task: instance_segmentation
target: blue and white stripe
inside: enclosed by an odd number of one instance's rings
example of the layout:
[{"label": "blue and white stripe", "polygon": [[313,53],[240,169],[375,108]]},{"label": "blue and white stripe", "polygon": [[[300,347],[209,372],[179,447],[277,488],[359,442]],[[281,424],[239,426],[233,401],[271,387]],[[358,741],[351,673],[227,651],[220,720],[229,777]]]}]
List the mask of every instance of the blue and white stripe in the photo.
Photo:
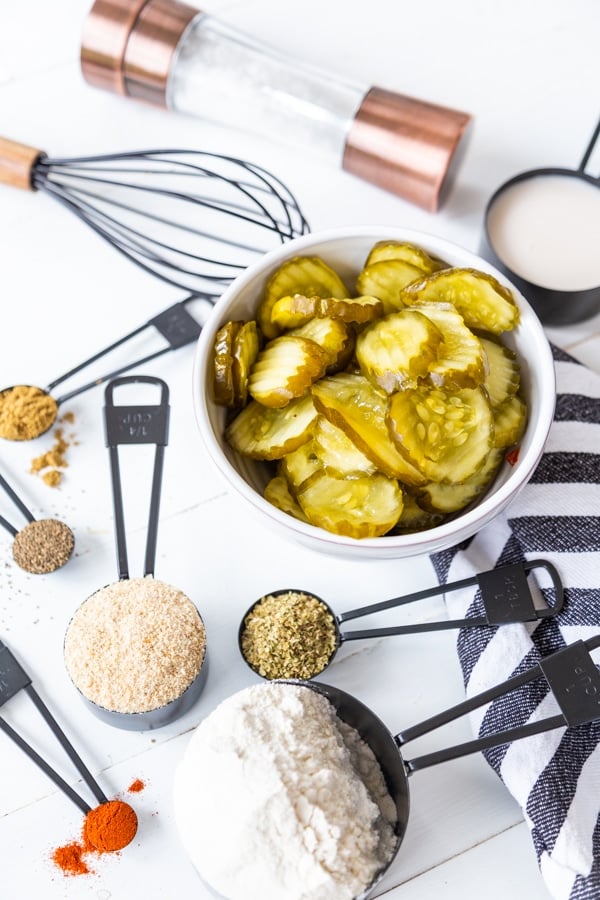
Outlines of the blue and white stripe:
[{"label": "blue and white stripe", "polygon": [[[440,582],[454,581],[500,565],[540,557],[555,563],[565,586],[565,607],[558,617],[497,628],[465,629],[458,633],[457,648],[468,697],[533,666],[538,660],[576,640],[589,638],[600,631],[600,377],[557,348],[553,348],[557,381],[556,415],[544,454],[532,478],[504,515],[461,545],[431,557]],[[562,728],[488,751],[485,756],[520,805],[530,830],[541,873],[550,892],[557,900],[598,900],[600,896],[600,722],[569,729]],[[542,677],[471,715],[474,732],[481,735],[555,715],[559,707]],[[447,595],[448,614],[453,618],[483,613],[479,593],[454,591]]]}]

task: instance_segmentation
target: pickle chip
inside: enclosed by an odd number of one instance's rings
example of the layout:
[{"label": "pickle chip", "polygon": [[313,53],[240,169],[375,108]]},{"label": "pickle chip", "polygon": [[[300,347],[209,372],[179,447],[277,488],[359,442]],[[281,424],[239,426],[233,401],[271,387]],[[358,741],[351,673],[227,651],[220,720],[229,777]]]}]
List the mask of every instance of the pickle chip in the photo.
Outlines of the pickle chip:
[{"label": "pickle chip", "polygon": [[234,336],[232,351],[233,358],[232,373],[234,396],[234,405],[242,407],[246,404],[248,397],[248,386],[249,374],[259,354],[260,342],[256,322],[252,320],[243,324]]},{"label": "pickle chip", "polygon": [[268,407],[283,407],[292,400],[304,395],[312,383],[323,375],[329,363],[329,357],[325,350],[313,341],[302,337],[283,335],[268,342],[257,358],[248,378],[248,391],[255,400]]},{"label": "pickle chip", "polygon": [[339,373],[333,376],[322,378],[312,386],[311,392],[318,411],[344,432],[362,452],[376,465],[379,470],[390,477],[397,478],[406,484],[417,485],[425,483],[427,479],[396,447],[390,435],[386,420],[389,400],[385,393],[378,389],[362,374]]},{"label": "pickle chip", "polygon": [[301,508],[290,492],[286,478],[280,475],[276,475],[270,480],[265,487],[263,496],[269,502],[277,508],[299,520],[308,523],[308,520]]},{"label": "pickle chip", "polygon": [[359,294],[371,295],[379,298],[382,302],[386,314],[402,309],[406,305],[402,298],[402,292],[405,287],[413,282],[422,280],[424,274],[422,269],[402,259],[387,259],[365,266],[357,278],[356,287]]},{"label": "pickle chip", "polygon": [[497,448],[492,448],[488,454],[481,469],[461,484],[431,483],[417,490],[417,497],[420,504],[432,513],[447,514],[460,511],[483,494],[493,481],[502,463],[504,456],[503,451]]},{"label": "pickle chip", "polygon": [[272,274],[267,283],[264,297],[258,309],[257,317],[262,333],[269,339],[281,334],[281,327],[272,321],[272,311],[276,302],[283,297],[297,293],[310,297],[332,297],[343,298],[347,296],[347,289],[339,275],[318,256],[308,256],[304,257],[295,257],[285,262]]},{"label": "pickle chip", "polygon": [[420,471],[429,481],[460,484],[473,475],[482,467],[494,441],[494,421],[490,404],[485,391],[479,388],[451,392],[440,389],[420,387],[416,389],[395,393],[390,400],[388,419],[391,434],[398,448],[412,465]]},{"label": "pickle chip", "polygon": [[234,340],[244,323],[239,321],[229,321],[216,332],[213,348],[213,396],[216,403],[221,406],[234,407],[236,400],[233,371],[234,361]]},{"label": "pickle chip", "polygon": [[322,463],[315,449],[314,440],[308,440],[295,450],[286,454],[279,462],[279,472],[286,480],[291,494],[295,497],[302,487],[314,473],[323,469]]},{"label": "pickle chip", "polygon": [[377,470],[375,465],[354,443],[343,430],[334,425],[324,416],[319,416],[315,425],[313,441],[314,450],[321,464],[329,473],[339,477],[347,477],[353,475],[365,475],[374,474]]},{"label": "pickle chip", "polygon": [[375,263],[391,259],[396,259],[406,262],[419,269],[426,275],[447,266],[439,260],[433,258],[421,248],[411,243],[392,241],[380,241],[373,246],[365,262],[364,269]]},{"label": "pickle chip", "polygon": [[430,319],[419,311],[407,309],[386,316],[363,330],[358,336],[356,342],[356,356],[362,372],[367,376],[388,394],[415,385],[419,377],[426,375],[437,358],[438,346],[442,340],[442,333]]},{"label": "pickle chip", "polygon": [[233,419],[226,429],[225,438],[234,450],[256,459],[271,460],[279,459],[300,446],[311,437],[311,430],[317,413],[311,397],[308,396],[292,401],[283,408],[269,408],[253,400]]},{"label": "pickle chip", "polygon": [[520,384],[520,367],[515,353],[498,341],[482,337],[480,339],[487,361],[487,373],[483,383],[488,394],[492,407],[495,408],[499,406],[511,397],[518,391]]},{"label": "pickle chip", "polygon": [[494,409],[495,435],[494,446],[503,449],[513,446],[519,442],[523,434],[527,419],[527,408],[525,403],[518,395],[514,395],[502,403]]},{"label": "pickle chip", "polygon": [[335,534],[358,538],[380,537],[394,526],[401,514],[403,505],[403,494],[396,480],[380,474],[355,478],[337,478],[325,472],[320,472],[310,479],[297,497],[300,506],[311,523]]},{"label": "pickle chip", "polygon": [[360,324],[371,321],[383,315],[384,307],[382,301],[376,297],[365,295],[352,298],[344,298],[309,296],[297,293],[280,298],[273,306],[271,312],[271,320],[275,326],[285,329],[294,329],[315,317],[329,317],[342,320],[343,322]]},{"label": "pickle chip", "polygon": [[490,275],[470,268],[448,268],[432,274],[426,278],[406,286],[402,292],[401,300],[407,307],[421,300],[451,303],[455,306],[469,328],[483,329],[495,334],[514,329],[519,321],[519,311],[511,292]]},{"label": "pickle chip", "polygon": [[468,328],[456,307],[449,303],[419,302],[411,309],[416,309],[429,319],[441,332],[443,340],[437,348],[437,359],[429,367],[429,379],[435,386],[449,388],[477,387],[484,381],[486,370],[486,359],[480,339]]}]

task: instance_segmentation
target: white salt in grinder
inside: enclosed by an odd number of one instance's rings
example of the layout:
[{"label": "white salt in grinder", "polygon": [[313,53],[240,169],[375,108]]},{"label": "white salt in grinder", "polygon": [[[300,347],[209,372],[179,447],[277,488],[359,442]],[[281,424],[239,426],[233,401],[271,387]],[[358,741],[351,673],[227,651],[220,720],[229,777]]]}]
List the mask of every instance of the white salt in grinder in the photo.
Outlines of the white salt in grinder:
[{"label": "white salt in grinder", "polygon": [[347,171],[430,211],[436,211],[450,188],[471,117],[466,113],[405,96],[389,90],[348,83],[331,74],[313,69],[198,9],[176,0],[96,0],[86,20],[81,49],[82,72],[87,81],[95,86],[219,124],[242,129],[319,154]]}]

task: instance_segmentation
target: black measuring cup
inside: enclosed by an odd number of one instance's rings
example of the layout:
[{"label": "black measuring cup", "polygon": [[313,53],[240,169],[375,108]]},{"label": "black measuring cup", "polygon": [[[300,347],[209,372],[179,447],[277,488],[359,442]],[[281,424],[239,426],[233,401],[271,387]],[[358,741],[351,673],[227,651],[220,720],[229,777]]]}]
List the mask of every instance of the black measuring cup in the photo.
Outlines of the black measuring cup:
[{"label": "black measuring cup", "polygon": [[[144,578],[154,579],[160,498],[164,452],[168,437],[169,409],[169,390],[165,382],[153,376],[132,375],[118,378],[108,384],[105,391],[105,418],[106,442],[109,447],[119,582],[130,582],[125,527],[124,509],[118,450],[120,445],[155,444],[155,450],[144,565]],[[171,700],[152,709],[139,711],[122,711],[108,708],[89,698],[77,684],[70,673],[71,680],[89,709],[102,720],[117,727],[130,730],[144,730],[162,727],[184,714],[197,700],[205,684],[207,672],[206,642],[204,644],[196,675],[184,690]],[[132,384],[152,385],[160,390],[160,402],[156,405],[115,405],[114,400],[115,389]],[[96,594],[92,594],[76,612],[70,622],[65,639],[66,649],[71,630],[78,614]],[[203,632],[204,624],[196,607],[185,597],[192,608]],[[129,662],[126,670],[118,673],[126,681],[129,677]],[[168,588],[171,587],[157,581],[153,583]]]},{"label": "black measuring cup", "polygon": [[[406,729],[394,736],[380,719],[365,705],[353,696],[331,685],[310,681],[285,680],[278,683],[300,686],[321,694],[331,703],[340,719],[356,730],[372,751],[380,765],[387,787],[397,811],[396,844],[393,853],[386,865],[355,900],[366,900],[391,865],[402,843],[409,821],[409,777],[413,772],[468,755],[561,727],[575,728],[600,719],[600,674],[591,657],[590,651],[600,646],[600,634],[586,641],[578,641],[542,659],[537,665],[422,722]],[[408,742],[428,733],[539,677],[544,677],[557,702],[560,712],[552,716],[411,759],[404,759],[403,748]]]},{"label": "black measuring cup", "polygon": [[[592,176],[586,169],[600,135],[600,125],[599,121],[577,169],[555,167],[541,168],[522,172],[501,185],[491,197],[485,209],[484,226],[480,247],[481,255],[507,276],[528,300],[542,323],[549,325],[565,325],[588,319],[600,311],[600,277],[597,283],[584,288],[572,289],[558,288],[540,283],[541,279],[526,277],[517,264],[508,261],[506,248],[501,246],[503,241],[496,233],[495,216],[499,215],[502,204],[509,203],[512,189],[520,190],[529,185],[548,186],[550,175],[568,179],[567,185],[587,186],[598,193],[597,213],[590,226],[597,236],[594,257],[598,256],[597,248],[600,243],[600,178]],[[528,239],[537,243],[543,239],[532,234]],[[544,215],[537,212],[536,221],[543,221]],[[531,216],[537,211],[532,206]]]},{"label": "black measuring cup", "polygon": [[[157,358],[166,353],[194,342],[200,334],[202,325],[187,309],[187,305],[193,300],[203,300],[211,307],[217,297],[209,294],[191,294],[183,300],[174,304],[55,379],[43,388],[30,385],[17,385],[0,390],[0,408],[4,399],[17,388],[22,387],[37,390],[41,396],[51,397],[55,405],[52,414],[48,413],[36,433],[29,438],[37,437],[49,430],[56,419],[59,407],[65,402],[135,367],[140,366]],[[92,380],[57,397],[53,395],[53,390],[125,343],[147,330],[154,330],[166,341],[166,345],[151,353],[130,362],[113,371],[99,376]],[[4,436],[0,429],[0,438]]]},{"label": "black measuring cup", "polygon": [[14,537],[12,551],[15,562],[23,569],[32,574],[48,574],[62,567],[71,558],[75,541],[73,533],[65,523],[57,519],[36,519],[23,501],[7,481],[0,472],[0,486],[14,503],[27,520],[27,525],[19,529],[0,514],[0,525]]},{"label": "black measuring cup", "polygon": [[[313,598],[328,611],[335,634],[334,645],[330,654],[310,677],[320,674],[329,666],[343,643],[349,641],[472,627],[500,626],[506,624],[531,622],[556,615],[562,610],[564,602],[564,589],[557,569],[547,560],[537,559],[503,566],[470,577],[355,609],[337,615],[325,601],[310,592],[286,589],[272,592],[265,597],[284,597],[290,593]],[[480,591],[485,614],[479,616],[352,631],[342,630],[342,625],[347,621],[476,585]],[[549,575],[554,593],[553,604],[546,607],[537,608],[527,579],[531,571],[542,569]],[[263,597],[254,603],[243,617],[238,633],[238,646],[245,661],[260,677],[266,677],[247,659],[243,649],[246,620],[265,598]]]}]

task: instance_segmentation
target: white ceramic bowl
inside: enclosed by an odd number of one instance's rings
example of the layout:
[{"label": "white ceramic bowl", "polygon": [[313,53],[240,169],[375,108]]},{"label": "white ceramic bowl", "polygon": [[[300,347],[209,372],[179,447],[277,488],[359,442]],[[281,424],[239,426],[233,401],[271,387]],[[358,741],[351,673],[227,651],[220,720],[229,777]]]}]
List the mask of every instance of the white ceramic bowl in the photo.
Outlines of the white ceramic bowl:
[{"label": "white ceramic bowl", "polygon": [[[505,277],[483,259],[442,238],[411,230],[386,226],[356,226],[316,233],[295,239],[270,252],[236,279],[219,300],[203,329],[196,348],[193,370],[193,398],[198,427],[209,455],[233,490],[279,533],[319,551],[359,559],[400,558],[435,552],[449,547],[475,534],[505,508],[529,480],[542,454],[552,421],[555,403],[555,376],[551,351],[540,322],[527,301]],[[407,535],[393,535],[359,540],[330,533],[323,529],[304,523],[281,511],[262,498],[262,491],[270,476],[266,464],[241,457],[228,446],[223,437],[225,410],[214,403],[211,396],[211,370],[212,350],[216,331],[228,320],[253,319],[267,279],[285,260],[298,255],[319,255],[351,286],[374,243],[387,239],[414,243],[453,266],[472,267],[491,274],[511,289],[520,308],[521,320],[518,328],[502,337],[517,353],[521,366],[523,391],[528,405],[529,419],[521,444],[517,463],[513,466],[504,463],[491,488],[475,505],[437,527]]]}]

